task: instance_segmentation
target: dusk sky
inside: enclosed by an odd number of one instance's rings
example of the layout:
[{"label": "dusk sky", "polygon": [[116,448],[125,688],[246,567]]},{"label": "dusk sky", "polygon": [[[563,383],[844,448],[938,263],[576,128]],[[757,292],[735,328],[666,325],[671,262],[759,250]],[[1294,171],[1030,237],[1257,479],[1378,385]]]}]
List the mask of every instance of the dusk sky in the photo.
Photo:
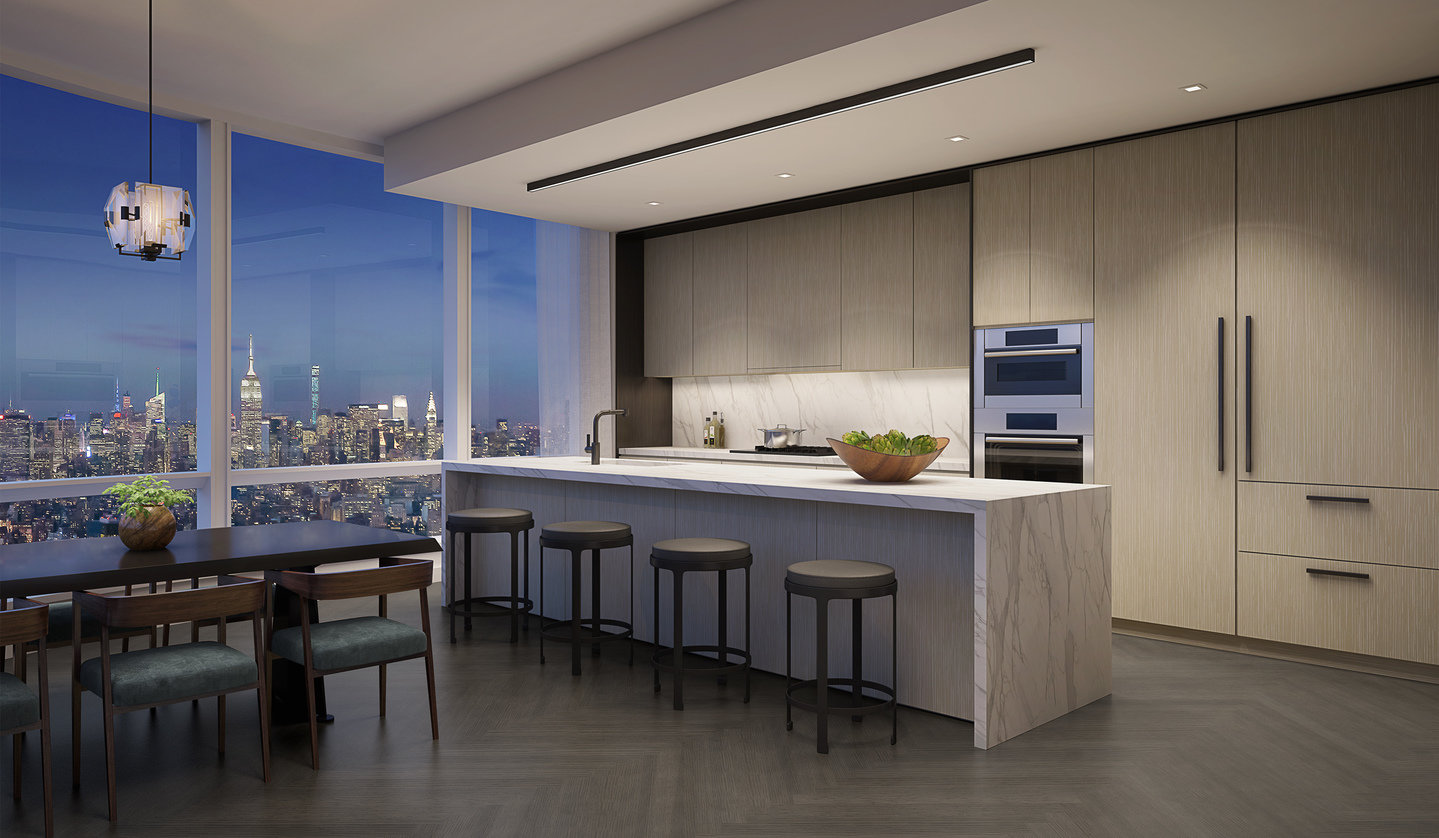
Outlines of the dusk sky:
[{"label": "dusk sky", "polygon": [[[196,126],[158,116],[155,121],[155,179],[190,190],[201,227],[183,261],[148,263],[114,254],[102,229],[101,208],[115,183],[146,179],[146,114],[0,76],[0,408],[12,404],[40,416],[110,410],[114,380],[140,400],[153,394],[157,366],[171,421],[188,421],[195,413],[196,267],[208,257],[203,197],[195,191]],[[387,403],[395,393],[407,395],[412,417],[422,419],[426,394],[433,390],[441,409],[441,204],[382,191],[382,165],[237,134],[232,138],[233,403],[246,365],[246,335],[253,331],[266,411],[309,417],[308,366],[321,364],[321,408],[340,409],[351,403]],[[538,419],[534,220],[476,210],[474,216],[475,423],[489,427],[497,415],[524,422]]]}]

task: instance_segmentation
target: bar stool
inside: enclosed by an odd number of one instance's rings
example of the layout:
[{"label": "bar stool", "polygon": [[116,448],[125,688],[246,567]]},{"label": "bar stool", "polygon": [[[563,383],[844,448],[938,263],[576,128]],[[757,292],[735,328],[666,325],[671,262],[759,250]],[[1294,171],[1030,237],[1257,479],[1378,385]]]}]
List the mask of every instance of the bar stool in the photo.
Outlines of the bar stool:
[{"label": "bar stool", "polygon": [[[745,675],[745,704],[750,701],[750,570],[752,559],[750,544],[739,540],[704,537],[672,539],[654,543],[650,558],[654,579],[654,638],[657,649],[652,658],[655,692],[661,691],[660,672],[666,670],[674,673],[674,710],[683,710],[683,680],[685,675],[700,672],[717,675],[719,683],[724,684],[726,673],[743,671]],[[683,645],[684,610],[683,585],[685,572],[718,572],[718,645]],[[745,616],[745,641],[743,649],[727,646],[727,579],[729,570],[744,570]],[[662,568],[671,571],[673,583],[673,649],[659,649],[659,572]],[[715,652],[718,658],[712,663],[708,662],[686,668],[683,657],[686,652]],[[732,657],[740,658],[739,662],[731,662]]]},{"label": "bar stool", "polygon": [[[529,595],[529,543],[527,533],[534,528],[533,514],[528,510],[509,508],[474,508],[450,512],[446,517],[445,527],[450,538],[448,585],[450,642],[456,642],[455,621],[456,615],[465,617],[465,631],[472,629],[472,617],[509,615],[511,620],[511,643],[518,642],[520,615],[525,614],[525,627],[528,631],[528,616],[534,605]],[[471,538],[476,533],[510,533],[510,596],[473,596],[471,584]],[[464,599],[456,599],[455,592],[458,558],[456,543],[458,535],[464,535]],[[524,596],[520,597],[518,560],[520,540],[524,540]],[[476,604],[491,606],[491,610],[476,610]]]},{"label": "bar stool", "polygon": [[[540,539],[540,610],[541,614],[540,649],[541,663],[545,664],[544,639],[567,641],[572,647],[572,675],[581,675],[580,644],[589,644],[595,657],[600,655],[599,643],[633,637],[633,535],[629,524],[606,521],[570,521],[548,525],[542,528]],[[600,550],[629,546],[630,569],[629,584],[630,613],[628,622],[600,617],[601,591]],[[544,615],[544,558],[546,548],[570,551],[571,557],[571,595],[570,618],[545,620]],[[587,621],[581,618],[581,554],[587,550],[591,553],[591,616]],[[633,645],[631,645],[629,663],[633,665]],[[607,626],[621,630],[612,632],[603,630]]]},{"label": "bar stool", "polygon": [[[817,712],[817,752],[828,753],[828,715],[849,714],[856,723],[866,714],[889,708],[892,713],[891,746],[897,742],[897,623],[896,580],[893,568],[881,563],[846,560],[819,560],[794,563],[787,568],[785,583],[786,597],[786,730],[793,730],[791,711],[795,706]],[[862,679],[862,604],[864,599],[891,596],[892,604],[892,671],[890,686]],[[829,691],[828,662],[828,609],[832,599],[852,600],[852,673],[848,680],[852,693],[836,704]],[[791,609],[793,594],[815,598],[816,604],[816,679],[796,682],[791,679]],[[812,703],[797,697],[798,692],[813,687],[816,699]],[[864,688],[880,693],[880,697],[865,696]]]}]

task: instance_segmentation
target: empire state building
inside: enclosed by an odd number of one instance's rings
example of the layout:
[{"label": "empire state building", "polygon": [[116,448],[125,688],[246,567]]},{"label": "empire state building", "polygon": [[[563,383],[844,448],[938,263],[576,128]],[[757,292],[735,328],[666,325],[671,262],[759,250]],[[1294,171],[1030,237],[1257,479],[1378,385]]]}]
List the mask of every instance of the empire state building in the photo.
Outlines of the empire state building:
[{"label": "empire state building", "polygon": [[261,428],[262,405],[261,382],[254,368],[253,335],[249,336],[249,364],[247,372],[241,382],[240,396],[241,402],[239,432],[239,463],[241,468],[254,468],[260,466],[261,442],[260,436]]}]

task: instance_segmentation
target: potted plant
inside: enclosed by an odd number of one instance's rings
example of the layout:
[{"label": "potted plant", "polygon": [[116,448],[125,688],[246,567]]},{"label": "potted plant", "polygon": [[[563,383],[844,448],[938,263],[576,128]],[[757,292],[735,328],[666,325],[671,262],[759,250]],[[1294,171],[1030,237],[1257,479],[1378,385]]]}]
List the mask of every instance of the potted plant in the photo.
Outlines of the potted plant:
[{"label": "potted plant", "polygon": [[105,489],[103,494],[116,496],[121,500],[119,534],[121,541],[132,550],[157,550],[166,546],[175,535],[177,528],[176,519],[167,505],[191,500],[187,494],[170,488],[167,480],[149,476],[142,476],[130,483],[119,483]]}]

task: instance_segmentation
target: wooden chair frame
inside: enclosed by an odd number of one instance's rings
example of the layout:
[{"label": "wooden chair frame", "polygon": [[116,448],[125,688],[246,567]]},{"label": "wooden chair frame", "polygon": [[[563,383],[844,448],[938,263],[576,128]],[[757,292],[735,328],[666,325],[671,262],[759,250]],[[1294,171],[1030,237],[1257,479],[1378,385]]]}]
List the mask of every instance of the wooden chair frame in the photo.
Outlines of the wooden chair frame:
[{"label": "wooden chair frame", "polygon": [[[223,755],[225,748],[226,708],[225,698],[229,693],[256,690],[259,709],[263,781],[270,781],[269,700],[260,621],[265,610],[267,586],[261,581],[222,575],[215,587],[128,596],[75,591],[75,631],[78,636],[82,610],[101,620],[101,654],[109,820],[117,821],[118,808],[114,748],[114,717],[122,713],[210,697],[217,698],[218,750]],[[246,614],[251,621],[257,674],[256,681],[227,690],[180,696],[158,702],[116,707],[113,701],[110,642],[112,629],[217,619],[219,643],[226,644],[226,617],[236,614]],[[81,695],[84,689],[80,681],[81,661],[80,644],[75,644],[73,658],[72,702],[73,756],[72,785],[80,787]]]},{"label": "wooden chair frame", "polygon": [[12,734],[14,763],[13,796],[17,802],[21,799],[22,787],[21,783],[22,733],[36,729],[40,730],[45,833],[48,838],[54,834],[51,744],[51,722],[47,658],[45,638],[48,633],[48,604],[36,602],[26,599],[14,599],[10,608],[0,612],[0,648],[13,645],[16,658],[17,677],[24,681],[23,661],[27,649],[33,641],[38,649],[38,681],[39,717],[36,722],[4,729],[0,734]]},{"label": "wooden chair frame", "polygon": [[[439,739],[432,639],[427,591],[432,582],[433,564],[432,560],[391,557],[379,559],[380,567],[327,573],[286,570],[265,571],[265,579],[291,592],[302,600],[302,610],[307,610],[311,601],[347,599],[375,596],[379,598],[378,616],[387,619],[387,595],[415,590],[419,592],[421,627],[426,639],[425,652],[357,666],[331,669],[316,668],[313,658],[311,624],[308,620],[301,622],[304,656],[304,675],[307,695],[312,769],[318,769],[318,725],[315,688],[316,678],[335,673],[378,666],[379,670],[379,716],[384,717],[386,709],[386,668],[388,664],[423,657],[425,661],[432,733],[432,739]],[[273,596],[266,612],[266,648],[272,650],[274,633]],[[269,650],[267,665],[279,656]]]}]

